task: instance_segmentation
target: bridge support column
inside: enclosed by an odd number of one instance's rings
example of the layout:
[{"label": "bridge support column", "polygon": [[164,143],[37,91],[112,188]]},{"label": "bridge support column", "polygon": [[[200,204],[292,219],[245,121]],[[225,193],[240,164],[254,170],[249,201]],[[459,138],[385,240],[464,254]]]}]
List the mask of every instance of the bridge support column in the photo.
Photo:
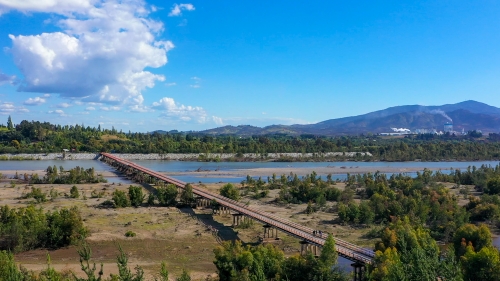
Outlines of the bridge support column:
[{"label": "bridge support column", "polygon": [[234,213],[236,214],[232,214],[233,218],[233,227],[238,226],[240,223],[240,219],[241,221],[242,214],[238,213]]},{"label": "bridge support column", "polygon": [[307,254],[309,250],[309,245],[310,245],[307,241],[303,240],[304,241],[300,241],[301,246],[300,255],[303,256]]},{"label": "bridge support column", "polygon": [[266,239],[264,238],[269,238],[271,237],[270,233],[272,232],[272,226],[271,226],[267,224],[263,225],[264,230],[264,234],[263,238]]},{"label": "bridge support column", "polygon": [[357,262],[354,263],[350,265],[353,267],[353,272],[354,276],[353,277],[353,281],[362,281],[364,276],[365,268],[364,264]]}]

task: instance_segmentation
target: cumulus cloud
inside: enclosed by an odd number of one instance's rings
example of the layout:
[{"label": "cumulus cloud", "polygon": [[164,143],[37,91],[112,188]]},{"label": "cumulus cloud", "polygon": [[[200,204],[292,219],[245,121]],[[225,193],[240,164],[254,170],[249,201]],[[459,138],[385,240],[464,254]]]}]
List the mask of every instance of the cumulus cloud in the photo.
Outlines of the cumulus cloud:
[{"label": "cumulus cloud", "polygon": [[57,105],[56,106],[56,107],[61,108],[67,108],[71,106],[71,104],[64,102],[65,103],[61,103]]},{"label": "cumulus cloud", "polygon": [[0,114],[5,115],[16,113],[25,113],[29,112],[29,110],[23,107],[19,107],[15,106],[12,102],[2,102],[4,103],[0,103]]},{"label": "cumulus cloud", "polygon": [[19,87],[19,91],[56,93],[63,97],[77,98],[86,101],[113,104],[143,104],[142,90],[154,87],[156,81],[165,81],[164,77],[145,70],[147,68],[157,68],[167,64],[167,52],[174,47],[173,42],[156,39],[163,29],[163,23],[151,19],[143,1],[139,0],[120,1],[116,0],[30,0],[26,1],[8,0],[0,0],[4,9],[14,9],[26,12],[47,12],[59,14],[61,19],[57,21],[57,26],[61,28],[62,32],[43,33],[38,35],[9,35],[13,45],[10,51],[17,66],[25,77]]},{"label": "cumulus cloud", "polygon": [[222,118],[214,116],[212,116],[212,118],[213,122],[217,125],[223,125],[223,121]]},{"label": "cumulus cloud", "polygon": [[152,106],[153,108],[158,109],[163,111],[161,117],[176,118],[185,121],[189,121],[193,119],[200,123],[205,123],[207,120],[207,114],[205,110],[201,107],[186,106],[181,104],[176,103],[174,99],[168,97],[164,97],[158,102],[154,102]]},{"label": "cumulus cloud", "polygon": [[95,107],[88,107],[87,106],[86,111],[91,111],[96,110]]},{"label": "cumulus cloud", "polygon": [[173,16],[178,16],[182,15],[182,11],[194,11],[195,9],[194,5],[190,4],[174,4],[174,6],[172,7],[170,12],[168,16],[172,17]]},{"label": "cumulus cloud", "polygon": [[89,9],[97,1],[93,0],[20,0],[0,0],[0,13],[9,11],[10,10],[17,10],[25,13],[30,12],[48,12],[53,13],[68,14],[72,13],[76,11],[83,11]]},{"label": "cumulus cloud", "polygon": [[25,105],[32,106],[43,104],[47,101],[43,98],[39,97],[34,97],[36,98],[30,98],[22,103]]},{"label": "cumulus cloud", "polygon": [[101,110],[104,111],[119,111],[121,108],[118,106],[108,106],[110,107],[105,106],[104,107],[100,107]]},{"label": "cumulus cloud", "polygon": [[57,109],[58,110],[48,111],[49,114],[55,114],[61,116],[67,116],[63,110]]}]

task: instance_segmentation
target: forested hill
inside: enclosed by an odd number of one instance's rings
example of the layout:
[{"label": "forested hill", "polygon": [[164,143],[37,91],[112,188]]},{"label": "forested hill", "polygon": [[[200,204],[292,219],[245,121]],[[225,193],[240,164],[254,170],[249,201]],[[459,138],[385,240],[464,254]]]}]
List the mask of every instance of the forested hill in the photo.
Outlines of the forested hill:
[{"label": "forested hill", "polygon": [[[349,159],[364,161],[412,161],[418,159],[425,161],[456,160],[500,160],[500,135],[494,134],[484,136],[476,132],[467,136],[445,135],[441,136],[431,135],[416,135],[405,138],[384,138],[376,135],[344,137],[320,137],[312,135],[291,136],[279,135],[240,137],[177,133],[125,133],[121,131],[104,129],[80,125],[68,126],[55,125],[47,122],[29,121],[25,120],[16,125],[12,122],[8,122],[8,127],[0,127],[0,153],[37,153],[60,152],[65,148],[75,152],[99,152],[104,151],[122,153],[197,153],[204,154],[231,153],[235,155],[234,161],[245,161],[241,155],[245,153],[259,153],[265,158],[267,153],[290,153],[353,152],[369,152],[374,156],[364,156],[360,154]],[[319,156],[311,160],[346,160],[343,156],[331,159],[324,159]],[[284,161],[291,161],[297,159],[280,159]]]},{"label": "forested hill", "polygon": [[352,135],[375,133],[390,132],[392,128],[407,128],[412,130],[419,129],[432,129],[443,130],[443,124],[447,122],[453,122],[455,131],[461,131],[480,130],[487,133],[492,132],[500,133],[500,108],[495,107],[475,101],[470,100],[455,104],[450,104],[439,106],[432,106],[410,105],[393,107],[357,116],[326,120],[315,124],[301,125],[273,125],[262,128],[251,126],[228,126],[202,131],[202,133],[215,135],[228,134],[244,136],[257,135],[263,135],[281,133],[292,135],[309,134],[329,136]]}]

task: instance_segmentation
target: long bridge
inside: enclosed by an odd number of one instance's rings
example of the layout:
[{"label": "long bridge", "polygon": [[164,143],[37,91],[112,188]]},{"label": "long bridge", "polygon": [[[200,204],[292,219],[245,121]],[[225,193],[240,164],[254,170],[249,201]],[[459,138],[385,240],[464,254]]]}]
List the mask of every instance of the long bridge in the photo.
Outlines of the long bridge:
[{"label": "long bridge", "polygon": [[[313,229],[277,216],[246,205],[240,202],[228,198],[193,185],[192,188],[195,195],[204,199],[217,202],[224,210],[231,210],[239,216],[242,215],[263,223],[265,228],[265,234],[269,235],[270,228],[274,228],[294,237],[301,239],[302,249],[310,250],[315,254],[325,243],[328,234],[314,234]],[[120,171],[136,179],[140,179],[147,176],[157,181],[175,185],[179,188],[183,189],[187,183],[146,168],[139,165],[131,161],[126,160],[109,153],[101,153],[101,160]],[[334,237],[337,252],[340,256],[354,262],[352,265],[354,269],[354,281],[361,280],[364,273],[366,264],[371,264],[375,256],[374,252],[343,240]],[[233,223],[237,218],[233,218]]]}]

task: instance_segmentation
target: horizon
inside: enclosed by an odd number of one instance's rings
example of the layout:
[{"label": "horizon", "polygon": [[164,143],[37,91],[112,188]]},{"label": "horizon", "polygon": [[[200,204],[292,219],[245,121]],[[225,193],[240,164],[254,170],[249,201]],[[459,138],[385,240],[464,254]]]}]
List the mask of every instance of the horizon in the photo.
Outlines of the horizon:
[{"label": "horizon", "polygon": [[472,100],[500,108],[498,90],[500,85],[497,47],[500,42],[497,16],[500,11],[500,3],[417,3],[413,1],[359,5],[348,3],[300,3],[272,2],[232,3],[225,1],[217,3],[193,2],[188,3],[130,0],[120,2],[109,0],[61,0],[22,4],[7,0],[0,0],[0,47],[4,50],[0,55],[0,115],[11,116],[16,125],[23,120],[39,120],[61,125],[82,124],[109,129],[113,126],[124,131],[147,132],[158,130],[198,131],[230,125],[249,125],[259,127],[274,125],[310,124],[332,119],[361,115],[395,106],[452,104]]}]

